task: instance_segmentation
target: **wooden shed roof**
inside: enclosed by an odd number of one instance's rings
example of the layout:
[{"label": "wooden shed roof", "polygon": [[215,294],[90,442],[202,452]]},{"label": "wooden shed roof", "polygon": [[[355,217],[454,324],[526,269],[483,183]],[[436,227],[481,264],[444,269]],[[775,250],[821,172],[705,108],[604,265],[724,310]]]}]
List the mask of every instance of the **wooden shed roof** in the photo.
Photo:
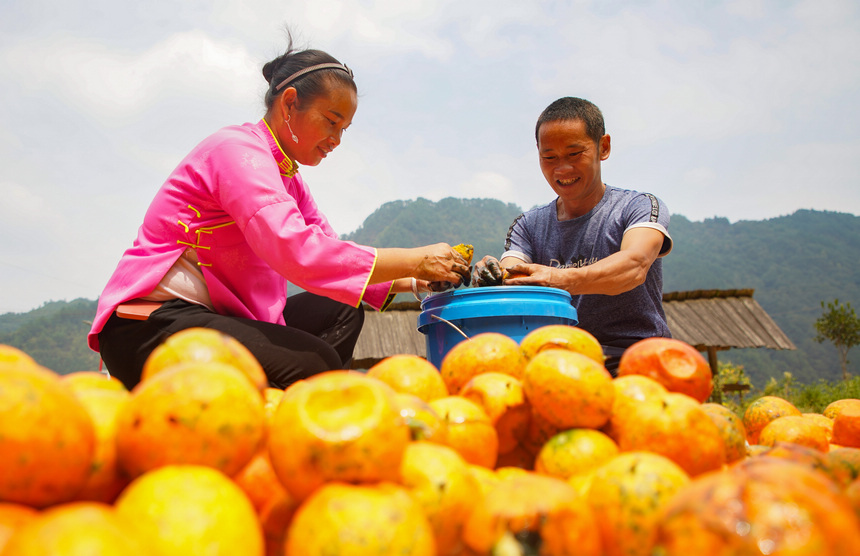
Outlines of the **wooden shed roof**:
[{"label": "wooden shed roof", "polygon": [[376,362],[386,357],[397,354],[408,354],[426,357],[426,349],[425,336],[417,330],[418,315],[422,312],[418,301],[392,303],[385,312],[378,312],[365,305],[365,320],[363,328],[354,350],[352,368],[368,368]]},{"label": "wooden shed roof", "polygon": [[753,289],[736,289],[732,290],[702,290],[665,293],[662,298],[668,324],[673,336],[690,344],[703,351],[710,347],[719,350],[734,348],[764,348],[794,350],[796,346],[753,298]]},{"label": "wooden shed roof", "polygon": [[[669,327],[674,337],[692,345],[701,351],[759,347],[794,350],[795,346],[757,302],[752,298],[754,289],[735,289],[731,290],[701,290],[665,293],[662,298]],[[425,336],[417,330],[417,321],[421,310],[418,301],[393,303],[386,312],[380,313],[366,307],[365,323],[354,352],[353,368],[368,368],[378,361],[388,356],[398,354],[410,354],[426,357]]]}]

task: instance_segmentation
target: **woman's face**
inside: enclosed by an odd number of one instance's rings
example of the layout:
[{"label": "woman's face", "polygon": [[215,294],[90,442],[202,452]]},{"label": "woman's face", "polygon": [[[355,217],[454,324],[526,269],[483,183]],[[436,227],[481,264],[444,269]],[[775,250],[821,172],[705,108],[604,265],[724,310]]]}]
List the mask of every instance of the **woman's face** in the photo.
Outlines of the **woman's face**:
[{"label": "woman's face", "polygon": [[357,95],[349,86],[334,85],[327,94],[305,102],[293,103],[289,110],[289,126],[298,141],[294,141],[288,129],[284,137],[279,137],[282,148],[291,159],[303,165],[316,166],[336,147],[340,144],[342,134],[351,124],[357,108]]}]

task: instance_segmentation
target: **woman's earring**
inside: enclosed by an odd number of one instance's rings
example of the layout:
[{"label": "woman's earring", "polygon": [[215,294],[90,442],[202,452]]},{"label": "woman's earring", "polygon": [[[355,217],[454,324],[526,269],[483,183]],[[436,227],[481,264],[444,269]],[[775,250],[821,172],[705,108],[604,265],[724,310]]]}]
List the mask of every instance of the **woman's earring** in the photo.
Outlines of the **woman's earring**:
[{"label": "woman's earring", "polygon": [[284,120],[292,137],[292,140],[296,143],[298,143],[298,138],[294,133],[289,125],[290,115],[288,115],[288,117]]}]

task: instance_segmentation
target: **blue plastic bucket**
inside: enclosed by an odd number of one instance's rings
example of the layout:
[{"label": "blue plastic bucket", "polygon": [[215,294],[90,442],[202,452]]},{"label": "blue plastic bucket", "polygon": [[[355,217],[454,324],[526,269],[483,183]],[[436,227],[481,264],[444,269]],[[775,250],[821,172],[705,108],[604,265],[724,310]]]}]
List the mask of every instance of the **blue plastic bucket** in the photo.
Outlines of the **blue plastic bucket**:
[{"label": "blue plastic bucket", "polygon": [[530,331],[550,324],[564,324],[574,326],[578,323],[576,310],[571,303],[571,296],[568,292],[555,288],[535,286],[497,286],[467,288],[430,295],[421,302],[422,311],[418,318],[418,330],[425,334],[427,359],[439,369],[443,359],[450,349],[466,338],[451,325],[455,326],[470,338],[483,332],[497,332],[510,337],[519,343]]}]

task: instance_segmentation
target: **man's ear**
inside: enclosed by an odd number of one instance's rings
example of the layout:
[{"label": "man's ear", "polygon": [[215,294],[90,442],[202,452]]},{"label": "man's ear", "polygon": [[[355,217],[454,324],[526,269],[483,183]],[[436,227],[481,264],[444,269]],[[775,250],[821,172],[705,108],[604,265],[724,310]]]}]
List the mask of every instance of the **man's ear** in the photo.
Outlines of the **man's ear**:
[{"label": "man's ear", "polygon": [[599,142],[599,150],[600,160],[605,160],[609,157],[611,149],[611,142],[609,134],[604,134],[601,138]]}]

